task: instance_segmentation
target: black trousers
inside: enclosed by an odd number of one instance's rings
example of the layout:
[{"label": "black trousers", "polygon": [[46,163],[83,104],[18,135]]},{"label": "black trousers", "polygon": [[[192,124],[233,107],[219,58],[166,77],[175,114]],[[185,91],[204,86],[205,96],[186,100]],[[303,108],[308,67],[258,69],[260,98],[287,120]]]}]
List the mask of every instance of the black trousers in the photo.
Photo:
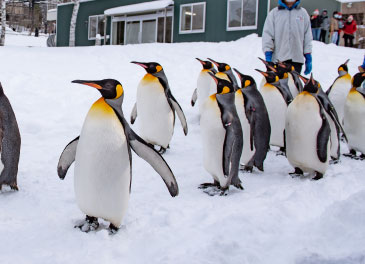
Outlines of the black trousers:
[{"label": "black trousers", "polygon": [[288,60],[284,62],[289,63],[293,66],[294,66],[295,70],[296,71],[300,74],[302,70],[303,63],[293,62],[292,60]]},{"label": "black trousers", "polygon": [[345,43],[345,47],[353,47],[353,42],[354,36],[352,35],[344,34],[343,36]]},{"label": "black trousers", "polygon": [[327,30],[321,29],[320,40],[321,41],[324,43],[326,43]]}]

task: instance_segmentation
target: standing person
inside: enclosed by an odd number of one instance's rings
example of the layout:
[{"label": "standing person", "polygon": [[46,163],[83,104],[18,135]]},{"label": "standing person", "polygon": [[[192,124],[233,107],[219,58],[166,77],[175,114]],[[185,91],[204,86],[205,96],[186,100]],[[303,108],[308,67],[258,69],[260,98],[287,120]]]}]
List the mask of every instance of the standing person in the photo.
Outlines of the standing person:
[{"label": "standing person", "polygon": [[350,15],[347,19],[347,20],[344,24],[344,33],[343,37],[345,42],[345,47],[353,47],[353,45],[354,35],[357,29],[357,25],[355,20],[354,20],[352,15]]},{"label": "standing person", "polygon": [[338,12],[336,11],[334,11],[331,19],[330,26],[330,42],[337,45],[337,41],[339,37],[338,17]]},{"label": "standing person", "polygon": [[311,17],[311,26],[312,30],[313,40],[315,40],[319,41],[320,37],[321,29],[321,16],[319,15],[319,11],[317,8],[313,13]]},{"label": "standing person", "polygon": [[337,19],[338,21],[338,29],[339,27],[338,36],[337,43],[335,44],[339,45],[340,43],[340,41],[344,27],[344,22],[342,17],[342,13],[340,12],[339,11]]},{"label": "standing person", "polygon": [[301,74],[301,72],[305,57],[305,74],[309,74],[312,69],[312,58],[311,54],[312,50],[312,36],[310,22],[310,18],[306,10],[299,6],[301,0],[278,0],[278,7],[271,10],[266,19],[264,26],[262,37],[262,48],[265,55],[266,61],[270,62],[279,60],[283,62],[287,62],[292,64],[297,72]]},{"label": "standing person", "polygon": [[321,17],[322,22],[321,24],[321,28],[320,41],[323,41],[321,42],[326,43],[326,39],[327,33],[330,27],[330,22],[327,14],[327,10],[325,8],[322,12]]}]

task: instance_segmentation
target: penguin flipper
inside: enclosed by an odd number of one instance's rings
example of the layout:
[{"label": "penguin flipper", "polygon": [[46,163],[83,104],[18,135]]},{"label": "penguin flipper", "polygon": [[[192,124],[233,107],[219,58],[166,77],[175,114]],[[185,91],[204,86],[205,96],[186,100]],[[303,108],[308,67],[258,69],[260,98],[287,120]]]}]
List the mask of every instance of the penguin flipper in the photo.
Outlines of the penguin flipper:
[{"label": "penguin flipper", "polygon": [[229,123],[225,122],[224,124],[226,132],[223,148],[223,161],[222,159],[223,165],[223,173],[227,178],[230,174],[230,168],[232,157],[234,144],[236,139],[234,132],[234,130],[231,126],[231,123]]},{"label": "penguin flipper", "polygon": [[59,159],[58,165],[57,166],[57,170],[59,178],[63,180],[65,177],[69,168],[71,165],[75,160],[76,152],[79,139],[79,135],[67,145],[63,151]]},{"label": "penguin flipper", "polygon": [[197,93],[197,88],[196,88],[193,93],[191,100],[191,104],[194,108],[194,106],[198,98]]},{"label": "penguin flipper", "polygon": [[178,116],[180,121],[183,128],[184,133],[186,136],[188,132],[188,128],[186,119],[184,114],[180,106],[176,100],[172,95],[170,92],[169,97],[170,101],[173,107],[173,110],[175,110]]},{"label": "penguin flipper", "polygon": [[331,131],[330,126],[322,109],[321,108],[320,113],[322,120],[322,125],[317,135],[317,155],[319,159],[322,163],[326,162],[327,158],[327,153],[328,149],[327,149]]},{"label": "penguin flipper", "polygon": [[154,169],[162,178],[166,185],[169,191],[171,196],[173,197],[177,196],[179,192],[177,183],[175,178],[169,166],[163,158],[157,151],[152,148],[141,138],[130,128],[127,123],[127,126],[125,126],[125,130],[128,135],[129,143],[134,152],[140,157],[150,164]]},{"label": "penguin flipper", "polygon": [[131,124],[135,124],[134,123],[137,117],[137,103],[135,103],[132,110],[131,115],[131,120],[130,118]]}]

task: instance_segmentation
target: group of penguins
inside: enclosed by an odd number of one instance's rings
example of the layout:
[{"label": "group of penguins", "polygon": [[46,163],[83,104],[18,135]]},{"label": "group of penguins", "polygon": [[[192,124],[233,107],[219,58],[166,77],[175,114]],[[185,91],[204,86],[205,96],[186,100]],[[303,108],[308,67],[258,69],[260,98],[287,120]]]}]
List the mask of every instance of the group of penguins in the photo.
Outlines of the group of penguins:
[{"label": "group of penguins", "polygon": [[[348,73],[347,62],[338,68],[339,75],[326,94],[313,76],[308,79],[296,72],[291,64],[279,62],[274,64],[262,60],[266,66],[266,71],[259,71],[264,77],[259,90],[252,76],[245,75],[234,69],[240,81],[239,85],[230,65],[210,59],[206,61],[198,59],[203,68],[198,76],[197,85],[191,101],[193,107],[198,100],[203,149],[203,163],[205,168],[212,177],[214,182],[204,183],[198,186],[210,195],[227,195],[230,185],[243,190],[239,176],[239,170],[251,172],[255,166],[260,171],[264,171],[264,161],[271,145],[280,148],[279,153],[285,154],[289,162],[295,169],[293,175],[314,174],[314,180],[322,179],[331,159],[336,163],[340,156],[340,136],[348,142],[350,152],[348,156],[357,159],[364,159],[365,149],[365,73],[357,73],[352,79]],[[117,232],[127,209],[131,188],[132,166],[132,150],[140,157],[149,163],[162,178],[172,197],[177,196],[179,192],[178,184],[172,171],[161,155],[168,149],[174,130],[175,114],[179,119],[186,136],[188,132],[187,122],[181,107],[172,94],[167,78],[161,65],[155,62],[133,62],[147,71],[137,87],[137,99],[132,111],[130,120],[133,125],[138,117],[139,135],[134,132],[124,116],[122,108],[124,93],[123,85],[115,79],[93,80],[76,80],[72,82],[89,86],[98,90],[102,96],[91,107],[85,119],[80,135],[67,144],[60,157],[57,167],[57,172],[60,179],[64,179],[70,166],[75,162],[74,175],[74,189],[77,204],[86,217],[74,226],[85,232],[94,231],[99,228],[98,217],[111,223],[108,228],[111,235]],[[0,135],[1,139],[0,186],[7,185],[17,191],[17,175],[20,146],[20,135],[13,110],[0,85]],[[356,151],[362,152],[360,156],[356,156]]]}]

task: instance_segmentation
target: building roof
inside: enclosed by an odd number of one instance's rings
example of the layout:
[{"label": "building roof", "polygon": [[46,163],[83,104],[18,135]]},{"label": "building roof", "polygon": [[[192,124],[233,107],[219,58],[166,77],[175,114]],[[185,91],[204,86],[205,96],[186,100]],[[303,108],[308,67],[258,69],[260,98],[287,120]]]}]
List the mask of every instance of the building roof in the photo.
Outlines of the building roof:
[{"label": "building roof", "polygon": [[365,0],[336,0],[339,2],[344,3],[348,3],[361,2],[365,2]]},{"label": "building roof", "polygon": [[136,4],[122,6],[109,9],[105,10],[104,14],[109,16],[116,15],[132,13],[144,12],[149,11],[154,11],[163,9],[169,6],[174,4],[174,0],[155,0],[157,1],[153,1]]}]

